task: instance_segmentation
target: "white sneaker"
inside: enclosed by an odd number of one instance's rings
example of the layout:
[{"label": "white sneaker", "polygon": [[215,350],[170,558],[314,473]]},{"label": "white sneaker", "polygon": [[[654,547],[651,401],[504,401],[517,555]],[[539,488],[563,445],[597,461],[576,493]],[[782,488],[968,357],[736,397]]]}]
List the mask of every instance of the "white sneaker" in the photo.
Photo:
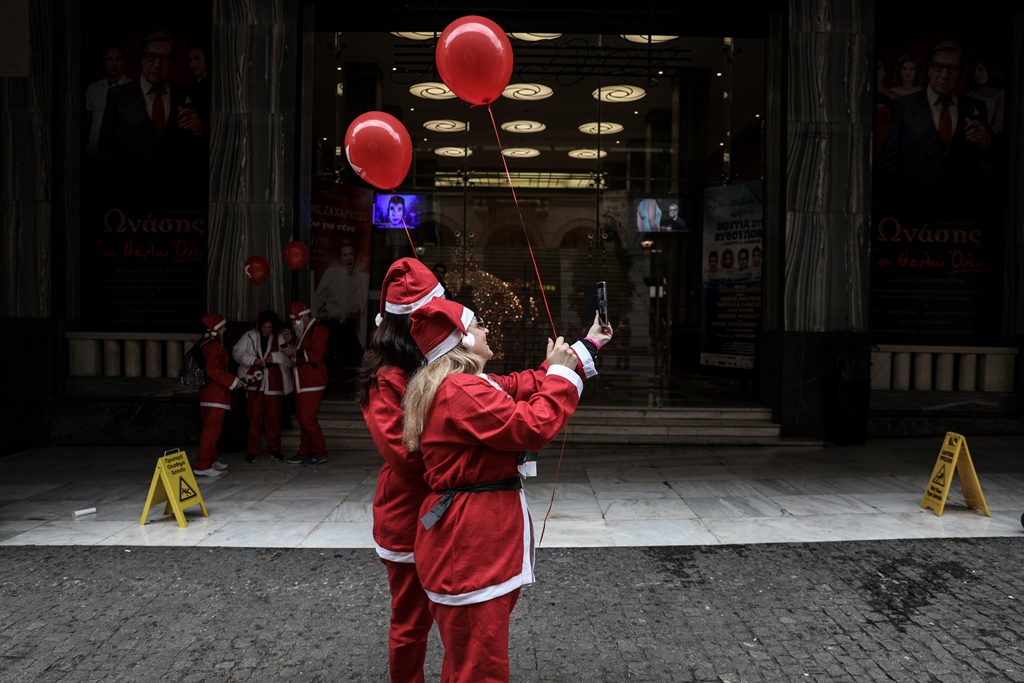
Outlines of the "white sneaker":
[{"label": "white sneaker", "polygon": [[228,470],[229,465],[218,460],[213,463],[212,467],[218,470]]},{"label": "white sneaker", "polygon": [[216,477],[221,476],[222,472],[219,470],[212,467],[208,469],[197,470],[199,469],[193,471],[194,475],[199,476],[212,477]]}]

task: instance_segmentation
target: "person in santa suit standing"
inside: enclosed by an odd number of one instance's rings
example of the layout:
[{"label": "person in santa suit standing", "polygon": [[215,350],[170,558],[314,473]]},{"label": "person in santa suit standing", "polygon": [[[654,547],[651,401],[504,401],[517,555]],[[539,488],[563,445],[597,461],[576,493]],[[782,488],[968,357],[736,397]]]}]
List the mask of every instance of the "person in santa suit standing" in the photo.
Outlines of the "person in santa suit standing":
[{"label": "person in santa suit standing", "polygon": [[379,472],[374,500],[372,533],[378,556],[386,568],[391,596],[391,614],[389,636],[389,669],[391,683],[424,682],[423,669],[432,622],[429,601],[417,577],[413,549],[421,502],[431,491],[423,479],[424,465],[418,453],[409,451],[403,443],[402,401],[408,379],[425,361],[409,332],[409,314],[432,299],[444,296],[444,288],[430,270],[416,258],[401,258],[390,267],[381,286],[381,310],[377,317],[377,326],[357,373],[355,395],[375,444],[384,461]]},{"label": "person in santa suit standing", "polygon": [[203,339],[200,343],[200,349],[205,361],[205,371],[210,381],[198,390],[202,423],[199,454],[192,471],[197,476],[218,477],[228,466],[218,460],[217,442],[221,434],[226,413],[231,407],[231,391],[244,385],[227,370],[229,357],[220,337],[222,328],[226,325],[226,319],[217,312],[211,311],[201,319],[206,329]]},{"label": "person in santa suit standing", "polygon": [[280,319],[273,310],[265,310],[258,314],[256,328],[248,331],[233,345],[232,356],[239,366],[238,376],[246,384],[246,403],[248,422],[247,451],[246,461],[254,464],[260,451],[261,436],[265,433],[269,452],[276,461],[285,459],[281,451],[281,431],[284,396],[292,392],[291,353],[289,346],[280,332]]},{"label": "person in santa suit standing", "polygon": [[411,333],[427,363],[408,383],[405,400],[404,442],[409,451],[422,453],[425,480],[432,492],[423,500],[414,548],[418,578],[427,593],[443,644],[442,681],[509,681],[508,639],[510,616],[523,586],[534,582],[534,532],[521,477],[535,474],[536,461],[527,460],[525,452],[541,450],[566,426],[579,401],[585,378],[595,375],[594,358],[598,349],[612,339],[612,327],[599,324],[596,314],[587,338],[569,346],[562,337],[548,341],[546,361],[540,368],[501,376],[483,374],[484,365],[492,356],[484,323],[470,310],[453,301],[435,298],[410,314]]},{"label": "person in santa suit standing", "polygon": [[310,307],[303,303],[293,302],[289,308],[295,339],[292,357],[296,420],[300,428],[300,443],[298,452],[285,460],[289,464],[319,465],[327,462],[327,449],[323,433],[318,420],[321,403],[326,389],[328,377],[326,362],[329,334],[326,328],[313,317]]}]

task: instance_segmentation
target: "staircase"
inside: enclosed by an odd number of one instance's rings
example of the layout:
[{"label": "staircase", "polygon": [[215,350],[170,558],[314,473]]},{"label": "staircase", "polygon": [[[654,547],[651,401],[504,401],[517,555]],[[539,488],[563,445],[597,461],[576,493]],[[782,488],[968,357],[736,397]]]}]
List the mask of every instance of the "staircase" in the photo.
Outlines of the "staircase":
[{"label": "staircase", "polygon": [[[566,445],[585,446],[608,444],[664,446],[687,444],[753,446],[823,446],[820,439],[780,437],[780,426],[772,422],[770,409],[762,407],[644,407],[580,406],[568,424]],[[321,406],[320,420],[330,453],[375,448],[358,406],[351,400],[325,399]],[[282,432],[284,453],[297,452],[300,431],[294,426]]]}]

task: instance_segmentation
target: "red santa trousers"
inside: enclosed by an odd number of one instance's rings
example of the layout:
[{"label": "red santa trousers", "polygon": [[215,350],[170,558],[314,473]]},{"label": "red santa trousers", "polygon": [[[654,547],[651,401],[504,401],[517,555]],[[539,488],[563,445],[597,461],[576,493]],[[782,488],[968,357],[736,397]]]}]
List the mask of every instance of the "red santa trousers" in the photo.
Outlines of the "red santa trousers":
[{"label": "red santa trousers", "polygon": [[433,621],[430,611],[430,602],[417,576],[415,564],[389,561],[382,558],[381,562],[386,566],[391,596],[391,615],[389,637],[389,661],[390,679],[392,683],[424,683],[423,667],[427,650],[428,637]]},{"label": "red santa trousers", "polygon": [[226,409],[208,406],[201,406],[200,410],[203,424],[200,439],[200,446],[199,455],[195,463],[194,470],[209,470],[218,459],[217,443],[220,437],[226,414]]},{"label": "red santa trousers", "polygon": [[256,454],[260,453],[260,442],[262,434],[266,433],[268,450],[273,453],[281,451],[281,430],[283,406],[283,397],[278,395],[268,395],[260,391],[246,391],[248,424],[247,453]]},{"label": "red santa trousers", "polygon": [[504,595],[484,602],[460,606],[449,606],[431,602],[430,606],[431,612],[437,623],[444,648],[441,683],[507,683],[510,679],[510,668],[508,652],[510,619],[511,613],[519,597],[521,588]]},{"label": "red santa trousers", "polygon": [[310,391],[295,393],[295,412],[296,420],[300,428],[300,444],[298,453],[303,456],[315,454],[323,457],[327,457],[327,449],[323,433],[318,421],[318,416],[324,392],[320,391]]}]

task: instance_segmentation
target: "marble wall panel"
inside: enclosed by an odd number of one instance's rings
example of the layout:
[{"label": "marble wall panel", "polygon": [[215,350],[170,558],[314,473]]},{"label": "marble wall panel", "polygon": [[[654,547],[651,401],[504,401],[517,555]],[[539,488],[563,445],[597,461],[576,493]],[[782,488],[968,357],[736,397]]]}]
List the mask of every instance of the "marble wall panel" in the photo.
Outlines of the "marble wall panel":
[{"label": "marble wall panel", "polygon": [[[281,314],[286,312],[285,292],[290,291],[292,272],[283,262],[283,248],[291,239],[295,204],[289,202],[210,202],[210,232],[208,238],[208,297],[210,305],[230,320],[251,320],[259,308],[272,307]],[[264,256],[271,265],[271,273],[267,280],[259,286],[255,286],[245,278],[243,268],[245,260],[254,255]]]},{"label": "marble wall panel", "polygon": [[[218,0],[214,3],[211,51],[213,55],[210,175],[210,229],[208,247],[208,303],[231,320],[251,320],[258,309],[270,307],[285,312],[285,292],[291,292],[292,272],[283,264],[283,245],[292,240],[295,209],[295,131],[299,4],[277,0]],[[257,288],[242,276],[244,261],[252,255],[263,255],[271,265],[271,276]]]},{"label": "marble wall panel", "polygon": [[242,25],[251,24],[274,25],[289,23],[294,23],[295,6],[300,3],[262,0],[215,0],[213,8],[213,21],[214,25],[223,24]]},{"label": "marble wall panel", "polygon": [[0,174],[0,229],[3,245],[0,249],[4,290],[0,315],[14,317],[44,317],[50,314],[51,279],[52,163],[52,134],[51,127],[53,76],[52,62],[54,21],[51,2],[29,2],[30,77],[0,77]]},{"label": "marble wall panel", "polygon": [[873,10],[854,0],[805,3],[791,0],[789,17],[787,175],[783,307],[785,331],[822,332],[865,328],[868,274],[869,186],[873,128],[871,86],[873,75]]},{"label": "marble wall panel", "polygon": [[829,1],[817,0],[810,2],[803,0],[790,0],[789,7],[791,25],[798,26],[804,31],[846,33],[868,32],[873,29],[874,13],[872,3],[846,0],[842,1]]},{"label": "marble wall panel", "polygon": [[787,264],[784,302],[785,330],[819,332],[842,330],[867,330],[866,308],[869,214],[840,212],[788,212],[785,260]]},{"label": "marble wall panel", "polygon": [[24,199],[15,201],[0,201],[0,218],[3,228],[3,243],[0,254],[5,265],[2,271],[3,298],[3,316],[20,317],[45,317],[49,312],[51,269],[51,240],[49,227],[51,223],[51,203],[45,200],[41,201]]},{"label": "marble wall panel", "polygon": [[291,198],[294,192],[295,136],[294,115],[265,112],[212,114],[213,131],[211,135],[211,201],[232,201],[279,202]]},{"label": "marble wall panel", "polygon": [[786,206],[799,207],[799,211],[852,212],[867,212],[870,207],[870,166],[863,161],[870,156],[873,142],[873,132],[870,128],[842,123],[790,122],[788,129],[787,186]]}]

